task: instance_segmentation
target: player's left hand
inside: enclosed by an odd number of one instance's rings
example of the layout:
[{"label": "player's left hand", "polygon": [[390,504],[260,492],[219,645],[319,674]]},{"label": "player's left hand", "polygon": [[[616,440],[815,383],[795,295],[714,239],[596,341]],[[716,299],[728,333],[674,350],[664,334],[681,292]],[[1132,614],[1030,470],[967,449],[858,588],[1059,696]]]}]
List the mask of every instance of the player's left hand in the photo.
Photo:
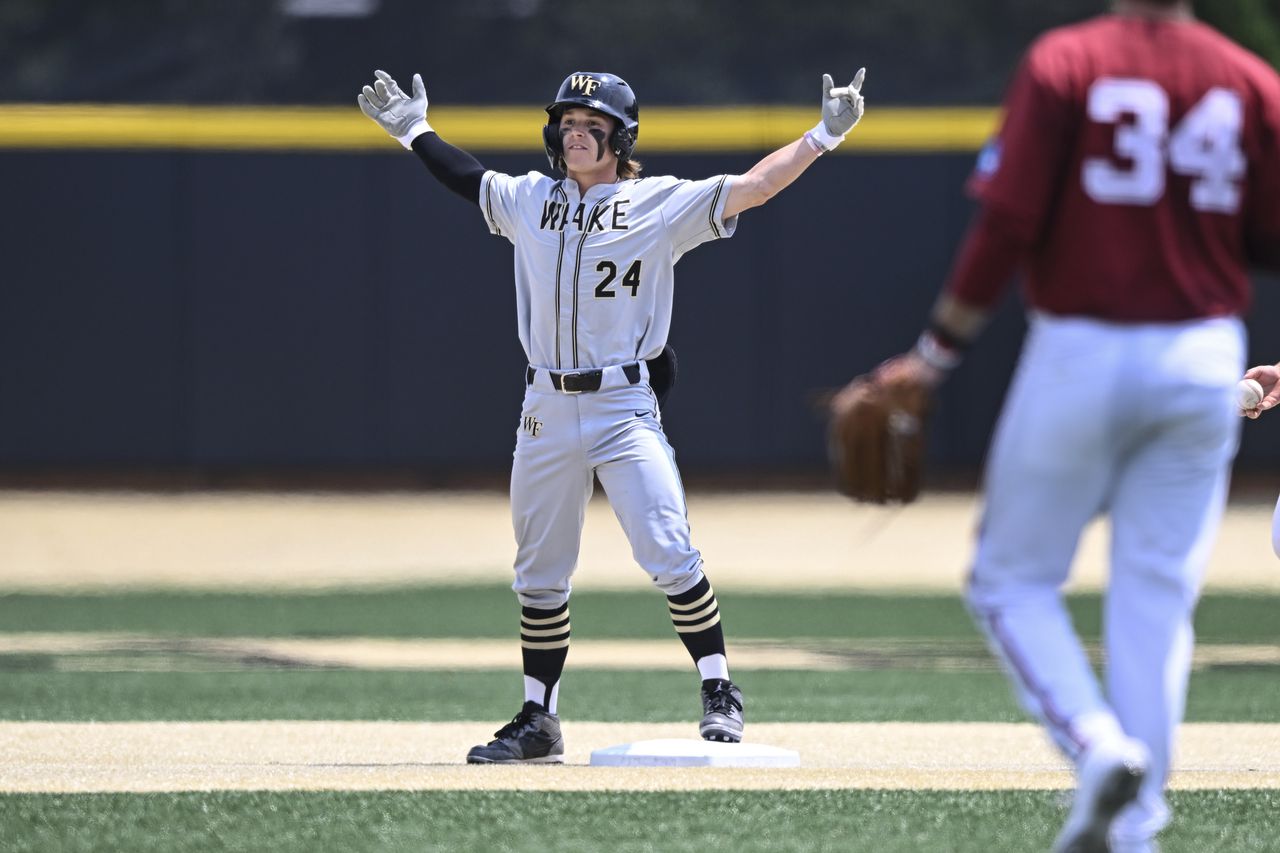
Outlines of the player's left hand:
[{"label": "player's left hand", "polygon": [[862,116],[864,108],[864,102],[860,91],[865,77],[866,71],[865,67],[859,69],[848,87],[835,87],[831,75],[823,74],[822,119],[826,130],[834,137],[843,137],[856,125]]},{"label": "player's left hand", "polygon": [[1247,418],[1256,419],[1264,412],[1280,404],[1280,366],[1274,365],[1262,365],[1248,369],[1245,373],[1243,378],[1256,380],[1263,388],[1264,396],[1260,403],[1253,409],[1242,412]]},{"label": "player's left hand", "polygon": [[373,86],[365,85],[356,99],[362,111],[391,135],[407,145],[406,136],[414,136],[431,129],[426,120],[428,101],[420,74],[414,74],[412,84],[412,96],[405,93],[390,74],[378,69],[375,73],[377,79]]},{"label": "player's left hand", "polygon": [[858,501],[875,503],[912,502],[920,492],[925,449],[924,430],[936,377],[933,369],[912,352],[888,360],[870,373],[857,377],[829,399],[827,433],[829,458],[839,491]]}]

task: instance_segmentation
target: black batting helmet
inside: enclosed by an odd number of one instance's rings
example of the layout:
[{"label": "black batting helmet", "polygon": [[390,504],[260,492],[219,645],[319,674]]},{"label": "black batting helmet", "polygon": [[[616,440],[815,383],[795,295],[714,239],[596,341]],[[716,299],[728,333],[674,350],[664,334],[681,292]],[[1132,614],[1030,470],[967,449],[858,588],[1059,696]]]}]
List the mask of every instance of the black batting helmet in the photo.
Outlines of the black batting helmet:
[{"label": "black batting helmet", "polygon": [[609,139],[610,147],[621,160],[629,159],[638,137],[639,121],[638,105],[633,91],[626,81],[615,75],[602,72],[574,72],[567,77],[561,85],[553,102],[546,107],[549,118],[543,132],[545,150],[553,169],[560,169],[563,153],[562,142],[559,132],[559,121],[565,109],[571,106],[583,106],[611,116],[617,123]]}]

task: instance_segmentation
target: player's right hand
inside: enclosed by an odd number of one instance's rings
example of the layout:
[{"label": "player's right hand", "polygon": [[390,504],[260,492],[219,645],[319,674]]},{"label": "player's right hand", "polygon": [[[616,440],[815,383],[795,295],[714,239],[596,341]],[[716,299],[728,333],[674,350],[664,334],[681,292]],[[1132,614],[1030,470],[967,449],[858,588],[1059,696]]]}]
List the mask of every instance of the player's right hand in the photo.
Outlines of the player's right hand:
[{"label": "player's right hand", "polygon": [[938,387],[946,379],[947,373],[927,363],[917,350],[913,349],[896,356],[892,357],[881,363],[873,372],[874,377],[892,383],[907,382],[920,385],[931,390]]},{"label": "player's right hand", "polygon": [[407,146],[414,137],[431,129],[426,120],[426,114],[428,102],[421,75],[414,73],[412,84],[412,97],[404,93],[392,76],[384,71],[378,70],[374,72],[377,79],[372,86],[365,85],[357,100],[362,111],[391,135]]},{"label": "player's right hand", "polygon": [[1243,378],[1256,380],[1263,389],[1264,397],[1255,409],[1242,412],[1247,418],[1256,419],[1262,413],[1280,404],[1280,365],[1262,365],[1248,369],[1245,373]]},{"label": "player's right hand", "polygon": [[856,125],[862,116],[864,108],[864,102],[860,90],[865,78],[866,71],[865,67],[859,69],[848,87],[834,87],[833,79],[828,73],[823,76],[822,120],[828,133],[835,137],[843,137]]}]

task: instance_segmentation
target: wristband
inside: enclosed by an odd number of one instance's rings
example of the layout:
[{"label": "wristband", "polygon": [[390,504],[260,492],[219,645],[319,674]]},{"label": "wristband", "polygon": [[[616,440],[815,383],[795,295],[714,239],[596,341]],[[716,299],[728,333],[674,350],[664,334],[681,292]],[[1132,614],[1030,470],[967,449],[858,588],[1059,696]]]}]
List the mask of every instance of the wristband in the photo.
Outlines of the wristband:
[{"label": "wristband", "polygon": [[812,132],[806,131],[802,137],[809,147],[819,155],[827,152],[813,137]]},{"label": "wristband", "polygon": [[834,136],[827,130],[824,122],[820,121],[815,127],[805,133],[804,137],[815,150],[830,151],[837,147],[845,139],[845,135]]},{"label": "wristband", "polygon": [[412,149],[412,142],[416,137],[433,130],[424,118],[414,122],[405,134],[397,136],[396,139],[407,149]]},{"label": "wristband", "polygon": [[945,344],[931,330],[927,330],[920,335],[916,345],[916,350],[922,360],[931,367],[943,372],[948,372],[960,364],[963,356],[960,350],[951,348]]}]

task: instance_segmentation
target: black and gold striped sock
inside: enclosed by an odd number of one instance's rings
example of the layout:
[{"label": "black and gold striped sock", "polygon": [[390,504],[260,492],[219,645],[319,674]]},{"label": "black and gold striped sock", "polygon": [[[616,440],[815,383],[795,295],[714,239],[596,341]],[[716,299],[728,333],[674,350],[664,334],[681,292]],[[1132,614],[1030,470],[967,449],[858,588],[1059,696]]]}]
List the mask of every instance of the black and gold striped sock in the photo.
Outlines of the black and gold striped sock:
[{"label": "black and gold striped sock", "polygon": [[[570,623],[567,603],[555,609],[545,609],[521,607],[521,641],[523,665],[523,672],[526,677],[526,698],[538,702],[551,713],[556,713],[556,687],[563,671],[570,640]],[[542,697],[530,696],[529,682],[531,678],[536,680],[541,686]]]},{"label": "black and gold striped sock", "polygon": [[708,579],[704,576],[693,588],[677,595],[668,596],[668,607],[676,631],[695,662],[706,656],[716,654],[725,655],[725,647],[720,614],[717,601]]}]

